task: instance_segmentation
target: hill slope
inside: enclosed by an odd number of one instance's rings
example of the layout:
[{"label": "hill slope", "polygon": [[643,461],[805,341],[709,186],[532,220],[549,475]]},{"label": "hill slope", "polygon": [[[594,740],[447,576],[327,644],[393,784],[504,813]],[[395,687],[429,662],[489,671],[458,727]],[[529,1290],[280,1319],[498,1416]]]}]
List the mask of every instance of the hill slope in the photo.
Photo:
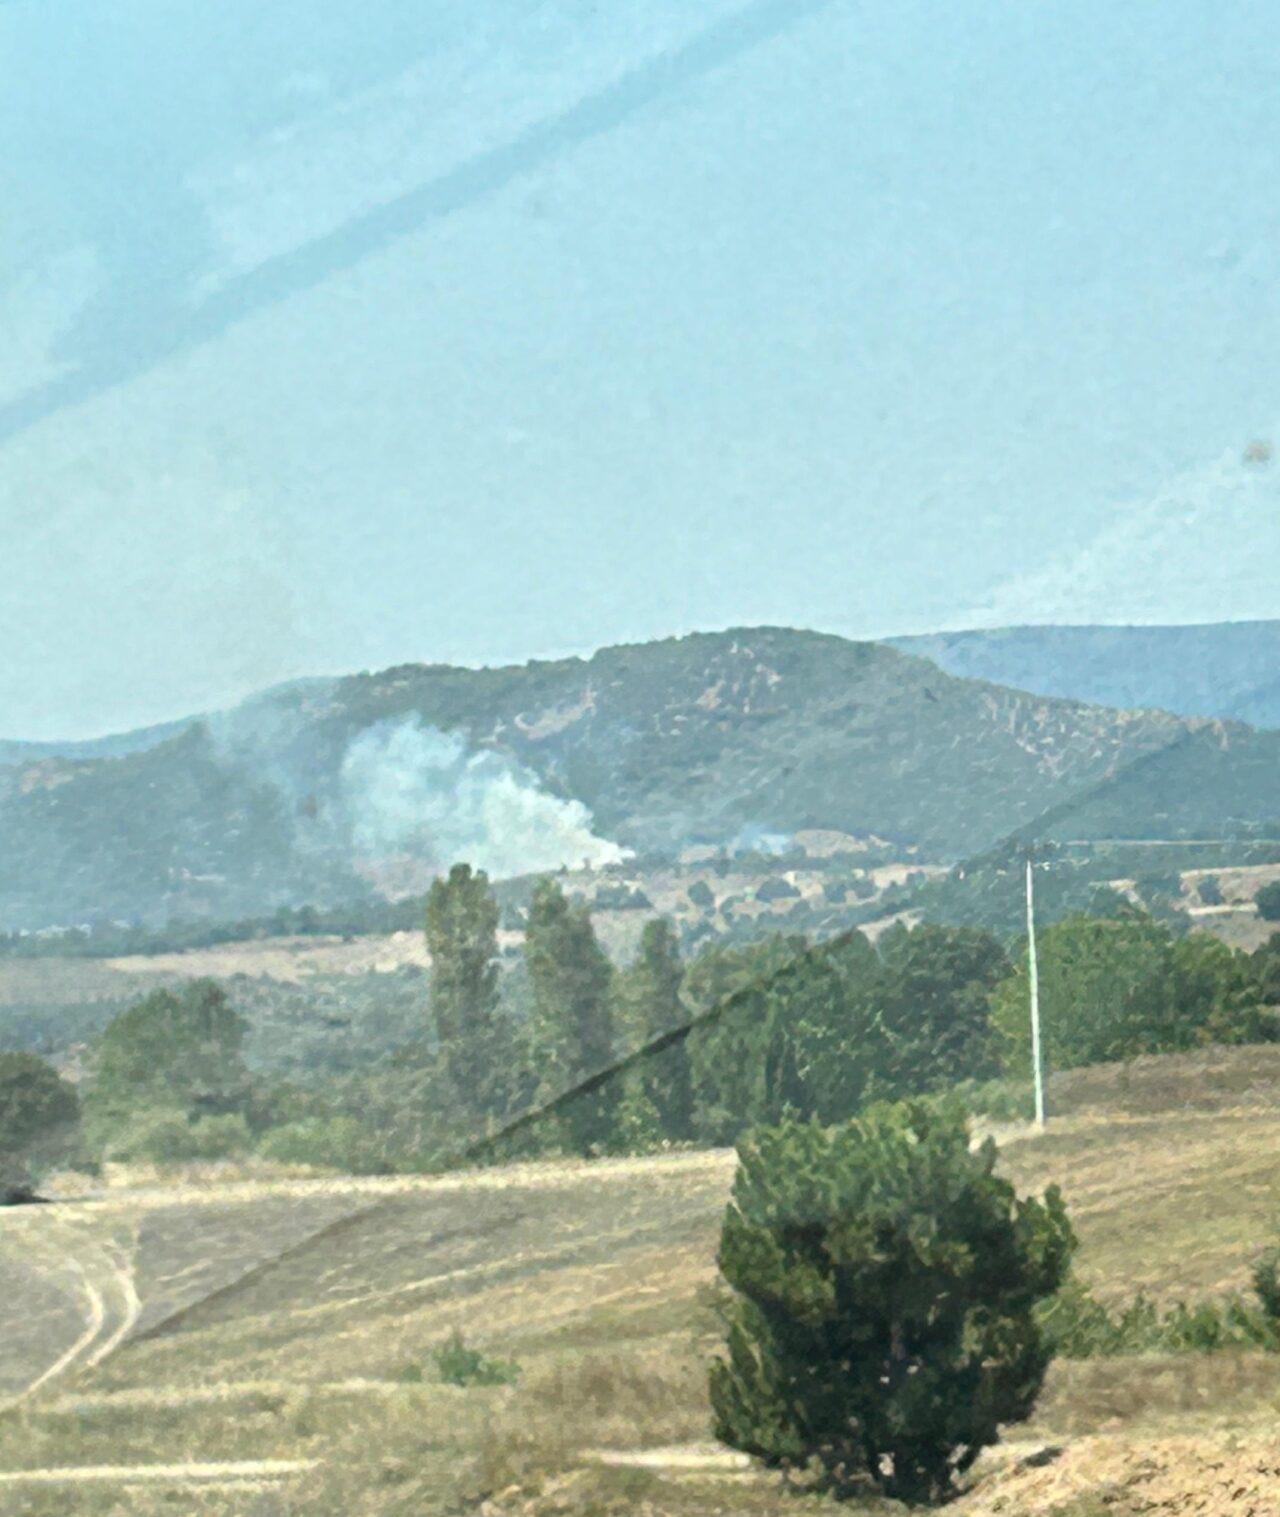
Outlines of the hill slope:
[{"label": "hill slope", "polygon": [[[442,1178],[316,1179],[110,1188],[88,1205],[33,1207],[10,1216],[0,1239],[0,1328],[10,1349],[0,1379],[7,1394],[36,1389],[0,1423],[0,1500],[36,1517],[184,1511],[394,1517],[476,1509],[535,1517],[644,1508],[661,1517],[735,1511],[778,1517],[812,1508],[710,1448],[706,1369],[718,1330],[706,1298],[734,1156],[705,1152],[585,1164],[521,1166]],[[1217,1049],[1055,1076],[1048,1134],[1006,1133],[1000,1163],[1023,1194],[1059,1182],[1080,1240],[1078,1274],[1112,1304],[1145,1290],[1164,1305],[1247,1287],[1249,1266],[1274,1235],[1280,1050]],[[1274,1405],[1280,1384],[1278,1356],[1232,1352],[1057,1361],[1032,1420],[982,1460],[955,1511],[968,1517],[1196,1512],[1256,1514],[1277,1510]],[[457,1389],[438,1383],[430,1353],[456,1327],[483,1351],[521,1365],[516,1387]],[[851,1503],[851,1517],[904,1509]]]},{"label": "hill slope", "polygon": [[1027,626],[910,636],[888,640],[892,647],[930,659],[951,674],[995,682],[1046,695],[1126,708],[1158,708],[1188,715],[1237,719],[1258,727],[1280,727],[1280,620],[1192,626]]},{"label": "hill slope", "polygon": [[[480,670],[418,665],[274,690],[147,749],[113,758],[55,757],[0,768],[0,926],[34,926],[99,917],[246,914],[290,901],[348,899],[361,891],[420,889],[432,871],[460,857],[503,875],[618,858],[622,848],[670,853],[690,840],[724,843],[815,826],[883,836],[938,860],[964,856],[1147,755],[1199,733],[1228,755],[1256,740],[1247,730],[1192,723],[1158,712],[1116,712],[950,677],[928,662],[883,646],[781,629],[752,629],[606,649],[592,657]],[[1207,826],[1203,796],[1190,819]]]}]

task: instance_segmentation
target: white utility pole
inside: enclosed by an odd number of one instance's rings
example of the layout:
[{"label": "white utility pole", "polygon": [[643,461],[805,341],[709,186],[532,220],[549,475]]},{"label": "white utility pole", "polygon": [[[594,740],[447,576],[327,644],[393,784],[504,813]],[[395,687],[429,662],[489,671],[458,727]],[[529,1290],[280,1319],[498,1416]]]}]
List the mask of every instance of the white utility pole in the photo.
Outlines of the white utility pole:
[{"label": "white utility pole", "polygon": [[1034,914],[1033,857],[1029,852],[1026,862],[1026,908],[1028,943],[1028,971],[1032,1041],[1032,1055],[1035,1096],[1036,1127],[1043,1130],[1046,1121],[1044,1087],[1044,1068],[1039,1006],[1038,979]]}]

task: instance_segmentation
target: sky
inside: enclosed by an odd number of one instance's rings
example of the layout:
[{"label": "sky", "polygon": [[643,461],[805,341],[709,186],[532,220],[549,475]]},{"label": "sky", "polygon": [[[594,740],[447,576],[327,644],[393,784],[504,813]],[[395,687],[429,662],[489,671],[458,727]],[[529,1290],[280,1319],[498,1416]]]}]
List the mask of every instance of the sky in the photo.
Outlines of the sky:
[{"label": "sky", "polygon": [[222,706],[275,681],[408,662],[508,663],[699,629],[778,622],[862,637],[1023,622],[1191,622],[1280,616],[1280,398],[1280,8],[1236,0],[1030,5],[1024,0],[471,0],[465,5],[319,0],[6,0],[0,17],[0,647],[0,737],[85,737]]}]

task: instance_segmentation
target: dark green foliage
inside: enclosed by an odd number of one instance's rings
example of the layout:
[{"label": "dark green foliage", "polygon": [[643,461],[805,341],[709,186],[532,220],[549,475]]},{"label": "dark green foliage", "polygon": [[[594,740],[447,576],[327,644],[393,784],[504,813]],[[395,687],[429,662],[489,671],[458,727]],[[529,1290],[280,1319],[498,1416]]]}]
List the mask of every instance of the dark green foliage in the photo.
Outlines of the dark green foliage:
[{"label": "dark green foliage", "polygon": [[799,897],[800,893],[796,886],[780,876],[771,876],[762,882],[755,892],[756,900],[766,903]]},{"label": "dark green foliage", "polygon": [[75,1088],[59,1076],[56,1070],[42,1058],[28,1052],[0,1052],[0,1187],[18,1184],[29,1180],[55,1146],[66,1138],[79,1119],[79,1102]]},{"label": "dark green foliage", "polygon": [[217,983],[202,979],[175,991],[157,990],[114,1018],[95,1046],[86,1094],[86,1112],[100,1141],[119,1131],[125,1124],[150,1112],[175,1111],[190,1117],[223,1114],[243,1107],[249,1099],[249,1077],[242,1053],[246,1024]]},{"label": "dark green foliage", "polygon": [[891,1093],[882,1076],[887,1062],[885,1041],[870,994],[876,963],[874,949],[859,933],[838,944],[808,953],[802,939],[777,938],[739,950],[710,949],[691,966],[692,994],[695,998],[715,988],[719,998],[733,997],[726,1011],[697,1029],[689,1039],[699,1133],[711,1142],[732,1141],[750,1125],[777,1122],[787,1115],[815,1115],[834,1121],[851,1114],[871,1095]]},{"label": "dark green foliage", "polygon": [[1266,921],[1280,921],[1280,880],[1275,880],[1260,888],[1254,898],[1259,916]]},{"label": "dark green foliage", "polygon": [[1280,1005],[1280,932],[1274,932],[1263,945],[1256,950],[1250,958],[1262,1001],[1269,1006]]},{"label": "dark green foliage", "polygon": [[436,878],[428,895],[426,911],[426,942],[431,957],[430,1010],[443,1069],[463,1113],[483,1117],[501,1113],[509,1104],[515,1045],[510,1026],[500,1008],[496,934],[500,912],[484,871],[474,872],[467,863],[454,864],[446,878]]},{"label": "dark green foliage", "polygon": [[1272,1247],[1255,1264],[1251,1272],[1254,1292],[1269,1323],[1280,1335],[1280,1250]]},{"label": "dark green foliage", "polygon": [[911,930],[899,923],[886,931],[877,942],[879,967],[876,978],[876,998],[893,1053],[889,1080],[898,1091],[923,1091],[995,1074],[997,1068],[989,1017],[990,995],[1012,966],[996,937],[981,929],[924,924]]},{"label": "dark green foliage", "polygon": [[433,1359],[440,1378],[444,1383],[458,1387],[503,1385],[514,1383],[521,1371],[514,1361],[492,1359],[467,1346],[461,1332],[456,1328],[447,1341],[433,1352]]},{"label": "dark green foliage", "polygon": [[1220,882],[1216,875],[1205,875],[1197,882],[1196,889],[1200,902],[1206,906],[1220,906],[1224,904],[1224,898]]},{"label": "dark green foliage", "polygon": [[[526,939],[526,960],[534,1001],[530,1038],[533,1066],[539,1082],[538,1099],[551,1100],[610,1066],[615,1054],[612,1008],[612,966],[596,940],[587,907],[570,904],[557,881],[545,879],[535,888],[530,905]],[[612,1083],[572,1103],[563,1114],[563,1139],[571,1149],[581,1153],[606,1146],[612,1137],[618,1089]]]},{"label": "dark green foliage", "polygon": [[989,995],[1010,967],[998,940],[979,929],[923,926],[912,931],[900,926],[885,933],[875,949],[860,932],[818,947],[782,937],[738,950],[708,949],[690,966],[687,996],[696,1006],[738,995],[727,1011],[690,1037],[698,1130],[711,1141],[731,1141],[748,1126],[792,1115],[837,1122],[851,1116],[870,1100],[922,1093],[994,1074],[996,1063],[989,1021]]},{"label": "dark green foliage", "polygon": [[716,899],[715,892],[704,879],[697,879],[689,886],[686,894],[691,903],[701,910],[709,910],[715,907]]},{"label": "dark green foliage", "polygon": [[1050,1356],[1033,1316],[1036,1304],[1060,1287],[1074,1244],[1057,1191],[1040,1200],[1018,1200],[1008,1182],[994,1175],[995,1145],[971,1152],[966,1124],[958,1108],[919,1104],[873,1108],[859,1120],[831,1129],[791,1121],[752,1133],[739,1147],[740,1165],[722,1231],[719,1262],[732,1295],[725,1305],[727,1350],[711,1369],[711,1394],[718,1437],[778,1468],[813,1468],[820,1484],[844,1496],[868,1479],[907,1500],[940,1499],[1005,1423],[1025,1419],[1034,1405]]},{"label": "dark green foliage", "polygon": [[212,1161],[242,1157],[251,1150],[253,1139],[245,1117],[238,1113],[192,1117],[185,1111],[148,1109],[121,1131],[111,1142],[111,1157],[124,1160],[144,1160],[160,1164],[180,1164],[195,1161]]},{"label": "dark green foliage", "polygon": [[[662,1141],[685,1141],[693,1136],[693,1100],[687,1040],[681,1040],[650,1056],[628,1071],[624,1080],[623,1109],[619,1115],[621,1146],[632,1152],[653,1146]],[[676,935],[668,919],[658,918],[645,924],[634,961],[618,979],[618,997],[621,1025],[631,1048],[642,1047],[660,1035],[685,1024],[688,1015],[681,998],[683,972]]]},{"label": "dark green foliage", "polygon": [[[1264,997],[1256,969],[1249,957],[1202,933],[1176,940],[1163,925],[1144,915],[1128,915],[1109,920],[1080,916],[1069,917],[1038,934],[1041,1004],[1048,1067],[1056,1070],[1126,1059],[1143,1054],[1184,1050],[1207,1044],[1272,1040],[1277,1034],[1275,1019],[1263,1009]],[[1029,1069],[1028,990],[1024,963],[998,987],[993,997],[993,1014],[1008,1071],[1024,1075]]]}]

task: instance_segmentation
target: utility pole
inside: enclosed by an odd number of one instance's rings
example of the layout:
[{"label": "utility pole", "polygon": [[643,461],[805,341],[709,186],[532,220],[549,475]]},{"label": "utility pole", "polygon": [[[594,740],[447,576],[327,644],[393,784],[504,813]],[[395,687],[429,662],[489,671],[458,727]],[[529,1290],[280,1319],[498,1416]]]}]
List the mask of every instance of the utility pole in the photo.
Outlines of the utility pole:
[{"label": "utility pole", "polygon": [[1026,860],[1026,909],[1028,944],[1028,972],[1032,1042],[1032,1056],[1035,1097],[1035,1117],[1037,1129],[1044,1130],[1046,1120],[1044,1086],[1044,1067],[1039,1004],[1038,977],[1034,913],[1033,852],[1029,851]]}]

